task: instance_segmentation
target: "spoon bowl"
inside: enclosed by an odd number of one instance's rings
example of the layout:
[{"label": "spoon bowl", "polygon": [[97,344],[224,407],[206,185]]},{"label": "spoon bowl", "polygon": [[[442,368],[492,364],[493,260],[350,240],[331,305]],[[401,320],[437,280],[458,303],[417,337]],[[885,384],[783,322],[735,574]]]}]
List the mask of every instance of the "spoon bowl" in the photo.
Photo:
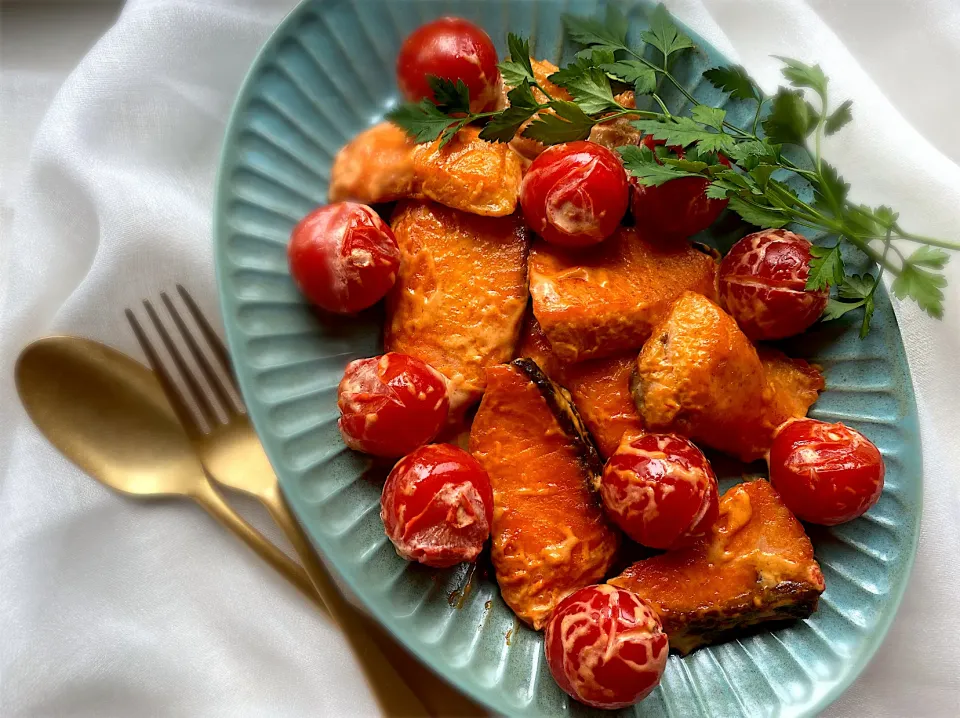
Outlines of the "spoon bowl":
[{"label": "spoon bowl", "polygon": [[96,342],[73,337],[57,336],[38,340],[24,349],[16,364],[15,381],[26,410],[41,431],[69,458],[87,473],[113,489],[128,494],[146,497],[181,495],[195,497],[208,481],[154,374],[122,353]]}]

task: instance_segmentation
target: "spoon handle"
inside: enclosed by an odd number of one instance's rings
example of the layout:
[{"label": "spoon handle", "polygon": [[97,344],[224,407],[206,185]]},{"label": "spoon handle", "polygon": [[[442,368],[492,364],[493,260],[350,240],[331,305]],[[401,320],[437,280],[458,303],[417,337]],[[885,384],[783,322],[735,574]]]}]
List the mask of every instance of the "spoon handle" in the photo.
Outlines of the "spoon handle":
[{"label": "spoon handle", "polygon": [[308,575],[330,614],[338,624],[350,643],[359,662],[364,666],[369,685],[381,706],[389,716],[427,716],[431,715],[421,701],[391,663],[371,634],[362,616],[344,599],[325,565],[321,561],[315,552],[311,542],[290,511],[277,483],[272,490],[258,494],[261,500],[275,521],[284,532],[296,551]]},{"label": "spoon handle", "polygon": [[305,570],[236,513],[225,501],[222,496],[208,481],[199,482],[196,491],[191,494],[192,498],[225,528],[236,536],[261,558],[297,588],[307,598],[326,613],[326,608],[318,596]]}]

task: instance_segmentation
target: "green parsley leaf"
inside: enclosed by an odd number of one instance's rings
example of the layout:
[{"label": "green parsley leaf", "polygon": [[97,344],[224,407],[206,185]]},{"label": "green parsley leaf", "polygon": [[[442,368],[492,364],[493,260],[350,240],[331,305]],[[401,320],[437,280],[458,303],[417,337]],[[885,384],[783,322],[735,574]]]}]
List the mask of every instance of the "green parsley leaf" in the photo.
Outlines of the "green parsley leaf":
[{"label": "green parsley leaf", "polygon": [[468,114],[470,110],[469,90],[463,81],[459,79],[454,82],[449,79],[436,76],[428,75],[426,79],[434,95],[437,107],[445,114]]},{"label": "green parsley leaf", "polygon": [[939,270],[944,268],[949,260],[949,255],[941,249],[925,245],[920,247],[912,253],[907,261],[910,265],[927,267]]},{"label": "green parsley leaf", "polygon": [[824,125],[825,134],[829,136],[835,133],[852,120],[852,114],[850,110],[852,104],[852,100],[847,100],[840,105],[834,112],[827,116]]},{"label": "green parsley leaf", "polygon": [[852,301],[848,302],[830,298],[822,316],[822,321],[829,321],[837,319],[849,312],[865,305],[865,300]]},{"label": "green parsley leaf", "polygon": [[871,293],[864,301],[864,306],[865,310],[859,335],[860,339],[865,339],[869,332],[871,323],[875,308],[874,301],[874,294]]},{"label": "green parsley leaf", "polygon": [[736,213],[746,222],[763,227],[779,228],[789,223],[790,217],[772,208],[760,206],[747,202],[737,197],[732,197],[729,201],[728,208]]},{"label": "green parsley leaf", "polygon": [[577,43],[588,46],[598,45],[616,50],[621,49],[627,49],[625,43],[628,26],[623,14],[615,4],[607,6],[606,22],[590,17],[580,17],[568,14],[563,14],[562,18],[568,34]]},{"label": "green parsley leaf", "polygon": [[605,47],[593,47],[581,50],[576,53],[577,62],[582,66],[589,67],[599,67],[603,65],[616,62],[615,54],[612,49]]},{"label": "green parsley leaf", "polygon": [[682,177],[699,176],[695,171],[688,171],[674,164],[681,160],[664,160],[662,165],[657,159],[653,152],[646,146],[627,145],[617,149],[623,160],[624,166],[631,175],[637,178],[640,184],[646,186],[658,186],[668,181]]},{"label": "green parsley leaf", "polygon": [[840,298],[847,299],[863,299],[872,294],[876,283],[876,277],[869,273],[859,274],[847,275],[838,289],[838,294]]},{"label": "green parsley leaf", "polygon": [[671,54],[684,49],[694,47],[693,41],[679,30],[673,22],[671,16],[661,2],[650,15],[650,29],[641,33],[641,39],[659,49],[664,56],[665,63]]},{"label": "green parsley leaf", "polygon": [[601,65],[602,69],[608,74],[628,84],[632,84],[636,95],[643,95],[652,93],[656,88],[657,76],[653,69],[641,62],[634,60],[625,60],[623,61]]},{"label": "green parsley leaf", "polygon": [[828,80],[819,65],[808,65],[797,60],[780,56],[774,56],[786,64],[782,71],[784,76],[794,88],[811,88],[822,97],[826,96]]},{"label": "green parsley leaf", "polygon": [[418,143],[434,142],[449,126],[459,124],[456,120],[443,113],[434,103],[424,98],[418,103],[406,103],[394,109],[387,114],[387,119],[395,124],[405,131]]},{"label": "green parsley leaf", "polygon": [[885,227],[893,225],[899,219],[899,214],[889,207],[884,205],[881,205],[874,210],[874,214],[877,220]]},{"label": "green parsley leaf", "polygon": [[722,131],[724,121],[726,114],[725,110],[700,104],[693,107],[691,113],[694,120],[720,131]]},{"label": "green parsley leaf", "polygon": [[737,65],[712,68],[704,72],[703,76],[715,87],[730,94],[733,99],[746,100],[755,99],[760,100],[763,96],[762,92],[742,66]]},{"label": "green parsley leaf", "polygon": [[521,64],[509,60],[505,60],[498,64],[499,69],[505,85],[510,86],[516,86],[529,78],[525,70]]},{"label": "green parsley leaf", "polygon": [[547,113],[542,113],[523,131],[522,136],[537,140],[549,145],[586,139],[595,123],[576,103],[556,99],[548,105],[557,114]]},{"label": "green parsley leaf", "polygon": [[915,300],[922,309],[930,316],[936,318],[942,318],[943,310],[943,296],[942,288],[946,285],[947,281],[945,277],[907,263],[901,268],[901,273],[892,284],[892,290],[897,297],[901,299],[908,297]]},{"label": "green parsley leaf", "polygon": [[812,105],[804,99],[801,90],[792,91],[781,87],[773,100],[769,116],[763,121],[762,126],[770,142],[780,144],[792,144],[803,145],[806,137],[810,134],[817,124],[818,116]]},{"label": "green parsley leaf", "polygon": [[508,92],[509,107],[492,118],[480,133],[480,138],[489,141],[508,142],[514,138],[521,126],[537,112],[540,106],[533,94],[528,80],[523,80],[519,85]]},{"label": "green parsley leaf", "polygon": [[764,163],[780,165],[780,146],[771,144],[766,140],[752,140],[744,142],[739,142],[726,154],[744,169],[749,171]]},{"label": "green parsley leaf", "polygon": [[645,133],[652,134],[655,139],[663,140],[670,145],[679,145],[683,147],[696,143],[701,152],[715,152],[719,151],[725,154],[734,147],[734,141],[732,137],[724,133],[715,133],[705,129],[699,123],[688,117],[678,116],[668,120],[650,119],[635,120],[632,124]]},{"label": "green parsley leaf", "polygon": [[709,165],[706,162],[688,159],[672,158],[665,158],[660,161],[666,166],[669,166],[679,170],[694,174],[698,174],[702,175]]},{"label": "green parsley leaf", "polygon": [[478,136],[486,141],[509,142],[515,137],[521,126],[535,114],[537,110],[521,107],[510,107],[492,118],[482,130]]},{"label": "green parsley leaf", "polygon": [[832,285],[841,285],[844,279],[845,272],[839,243],[832,247],[826,247],[814,245],[810,248],[811,256],[810,269],[805,289],[813,291],[823,289]]},{"label": "green parsley leaf", "polygon": [[721,180],[715,180],[705,189],[705,194],[708,198],[715,199],[724,199],[728,198],[730,190],[736,192],[736,188],[729,187],[728,185]]},{"label": "green parsley leaf", "polygon": [[815,204],[821,210],[838,217],[843,213],[843,208],[850,186],[839,174],[836,168],[824,160],[821,165],[820,182],[813,184]]},{"label": "green parsley leaf", "polygon": [[505,84],[509,86],[516,86],[526,80],[532,83],[535,79],[530,58],[530,49],[528,40],[512,33],[508,33],[508,49],[510,56],[510,60],[505,60],[498,65]]},{"label": "green parsley leaf", "polygon": [[551,74],[547,79],[568,90],[576,102],[585,113],[590,114],[620,109],[613,96],[609,79],[604,71],[598,67],[578,68],[574,66],[569,66],[561,71]]},{"label": "green parsley leaf", "polygon": [[761,191],[766,191],[771,175],[780,168],[778,165],[761,164],[749,171],[749,176],[755,180]]}]

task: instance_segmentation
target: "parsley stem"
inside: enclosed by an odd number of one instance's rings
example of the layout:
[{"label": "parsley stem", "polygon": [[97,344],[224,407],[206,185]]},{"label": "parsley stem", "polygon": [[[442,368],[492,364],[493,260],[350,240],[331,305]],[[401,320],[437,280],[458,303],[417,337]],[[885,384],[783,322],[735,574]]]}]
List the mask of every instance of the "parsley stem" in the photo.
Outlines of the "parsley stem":
[{"label": "parsley stem", "polygon": [[894,223],[893,227],[901,238],[920,243],[951,250],[960,250],[960,243],[952,242],[945,240],[938,239],[915,234],[904,231],[898,224]]}]

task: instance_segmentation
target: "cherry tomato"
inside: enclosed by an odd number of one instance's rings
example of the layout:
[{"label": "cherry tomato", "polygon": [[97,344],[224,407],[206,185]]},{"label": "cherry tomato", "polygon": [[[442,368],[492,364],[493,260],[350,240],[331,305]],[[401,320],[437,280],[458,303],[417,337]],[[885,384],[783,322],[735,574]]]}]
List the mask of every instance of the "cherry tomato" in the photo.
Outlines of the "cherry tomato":
[{"label": "cherry tomato", "polygon": [[804,288],[809,274],[810,251],[811,243],[802,236],[783,229],[765,229],[744,237],[736,243],[722,261],[719,272],[719,290],[722,303],[748,337],[753,340],[779,339],[800,333],[815,323],[825,309],[828,299],[828,290],[809,291]]},{"label": "cherry tomato", "polygon": [[833,525],[849,521],[862,515],[878,501],[883,488],[885,470],[882,457],[876,446],[860,433],[840,423],[832,424],[811,419],[797,419],[786,423],[778,429],[769,454],[770,481],[781,496],[786,506],[800,519],[811,523]]},{"label": "cherry tomato", "polygon": [[401,557],[437,568],[447,567],[465,561],[470,562],[476,559],[489,535],[492,521],[493,501],[492,487],[487,473],[467,451],[448,444],[434,444],[419,448],[398,462],[387,478],[381,497],[381,516],[387,534]]},{"label": "cherry tomato", "polygon": [[455,81],[462,80],[469,90],[471,111],[480,112],[490,108],[497,101],[500,81],[497,52],[490,37],[479,27],[464,19],[453,17],[444,17],[421,26],[408,36],[402,45],[397,61],[397,72],[400,88],[407,99],[414,102],[424,98],[435,99],[426,77],[432,75]]},{"label": "cherry tomato", "polygon": [[[631,178],[632,192],[631,209],[637,226],[651,237],[668,240],[679,240],[687,238],[709,227],[727,206],[727,200],[711,199],[704,194],[711,180],[704,178],[685,177],[669,181],[657,187],[641,185],[635,178]],[[646,135],[640,142],[652,151],[665,142],[653,139],[652,135]],[[682,159],[684,155],[682,148],[672,147],[673,151]],[[719,161],[730,167],[729,160],[721,155]]]},{"label": "cherry tomato", "polygon": [[392,230],[371,207],[351,202],[340,202],[315,209],[293,229],[288,252],[291,273],[295,282],[310,301],[330,312],[350,314],[371,306],[384,297],[395,282],[400,262],[400,251]]},{"label": "cherry tomato", "polygon": [[650,605],[635,593],[606,584],[584,587],[564,599],[554,610],[545,628],[544,646],[547,663],[556,682],[571,697],[590,706],[605,709],[623,708],[642,700],[658,685],[666,664],[669,649],[667,636],[662,630],[661,621]]},{"label": "cherry tomato", "polygon": [[674,549],[689,545],[705,536],[718,516],[718,484],[710,463],[699,449],[687,439],[671,434],[645,434],[638,436],[626,436],[605,466],[600,487],[600,494],[608,514],[630,538],[648,547],[660,549]]},{"label": "cherry tomato", "polygon": [[338,389],[339,427],[344,441],[350,448],[383,457],[394,458],[399,457],[432,440],[443,426],[447,418],[449,403],[446,378],[428,364],[414,357],[398,353],[387,353],[378,357],[356,360],[347,365]]},{"label": "cherry tomato", "polygon": [[596,244],[613,234],[625,214],[629,199],[629,187],[625,170],[617,155],[606,147],[588,141],[579,141],[549,147],[532,162],[522,182],[520,199],[525,218],[529,226],[546,241],[562,246],[579,247]]}]

